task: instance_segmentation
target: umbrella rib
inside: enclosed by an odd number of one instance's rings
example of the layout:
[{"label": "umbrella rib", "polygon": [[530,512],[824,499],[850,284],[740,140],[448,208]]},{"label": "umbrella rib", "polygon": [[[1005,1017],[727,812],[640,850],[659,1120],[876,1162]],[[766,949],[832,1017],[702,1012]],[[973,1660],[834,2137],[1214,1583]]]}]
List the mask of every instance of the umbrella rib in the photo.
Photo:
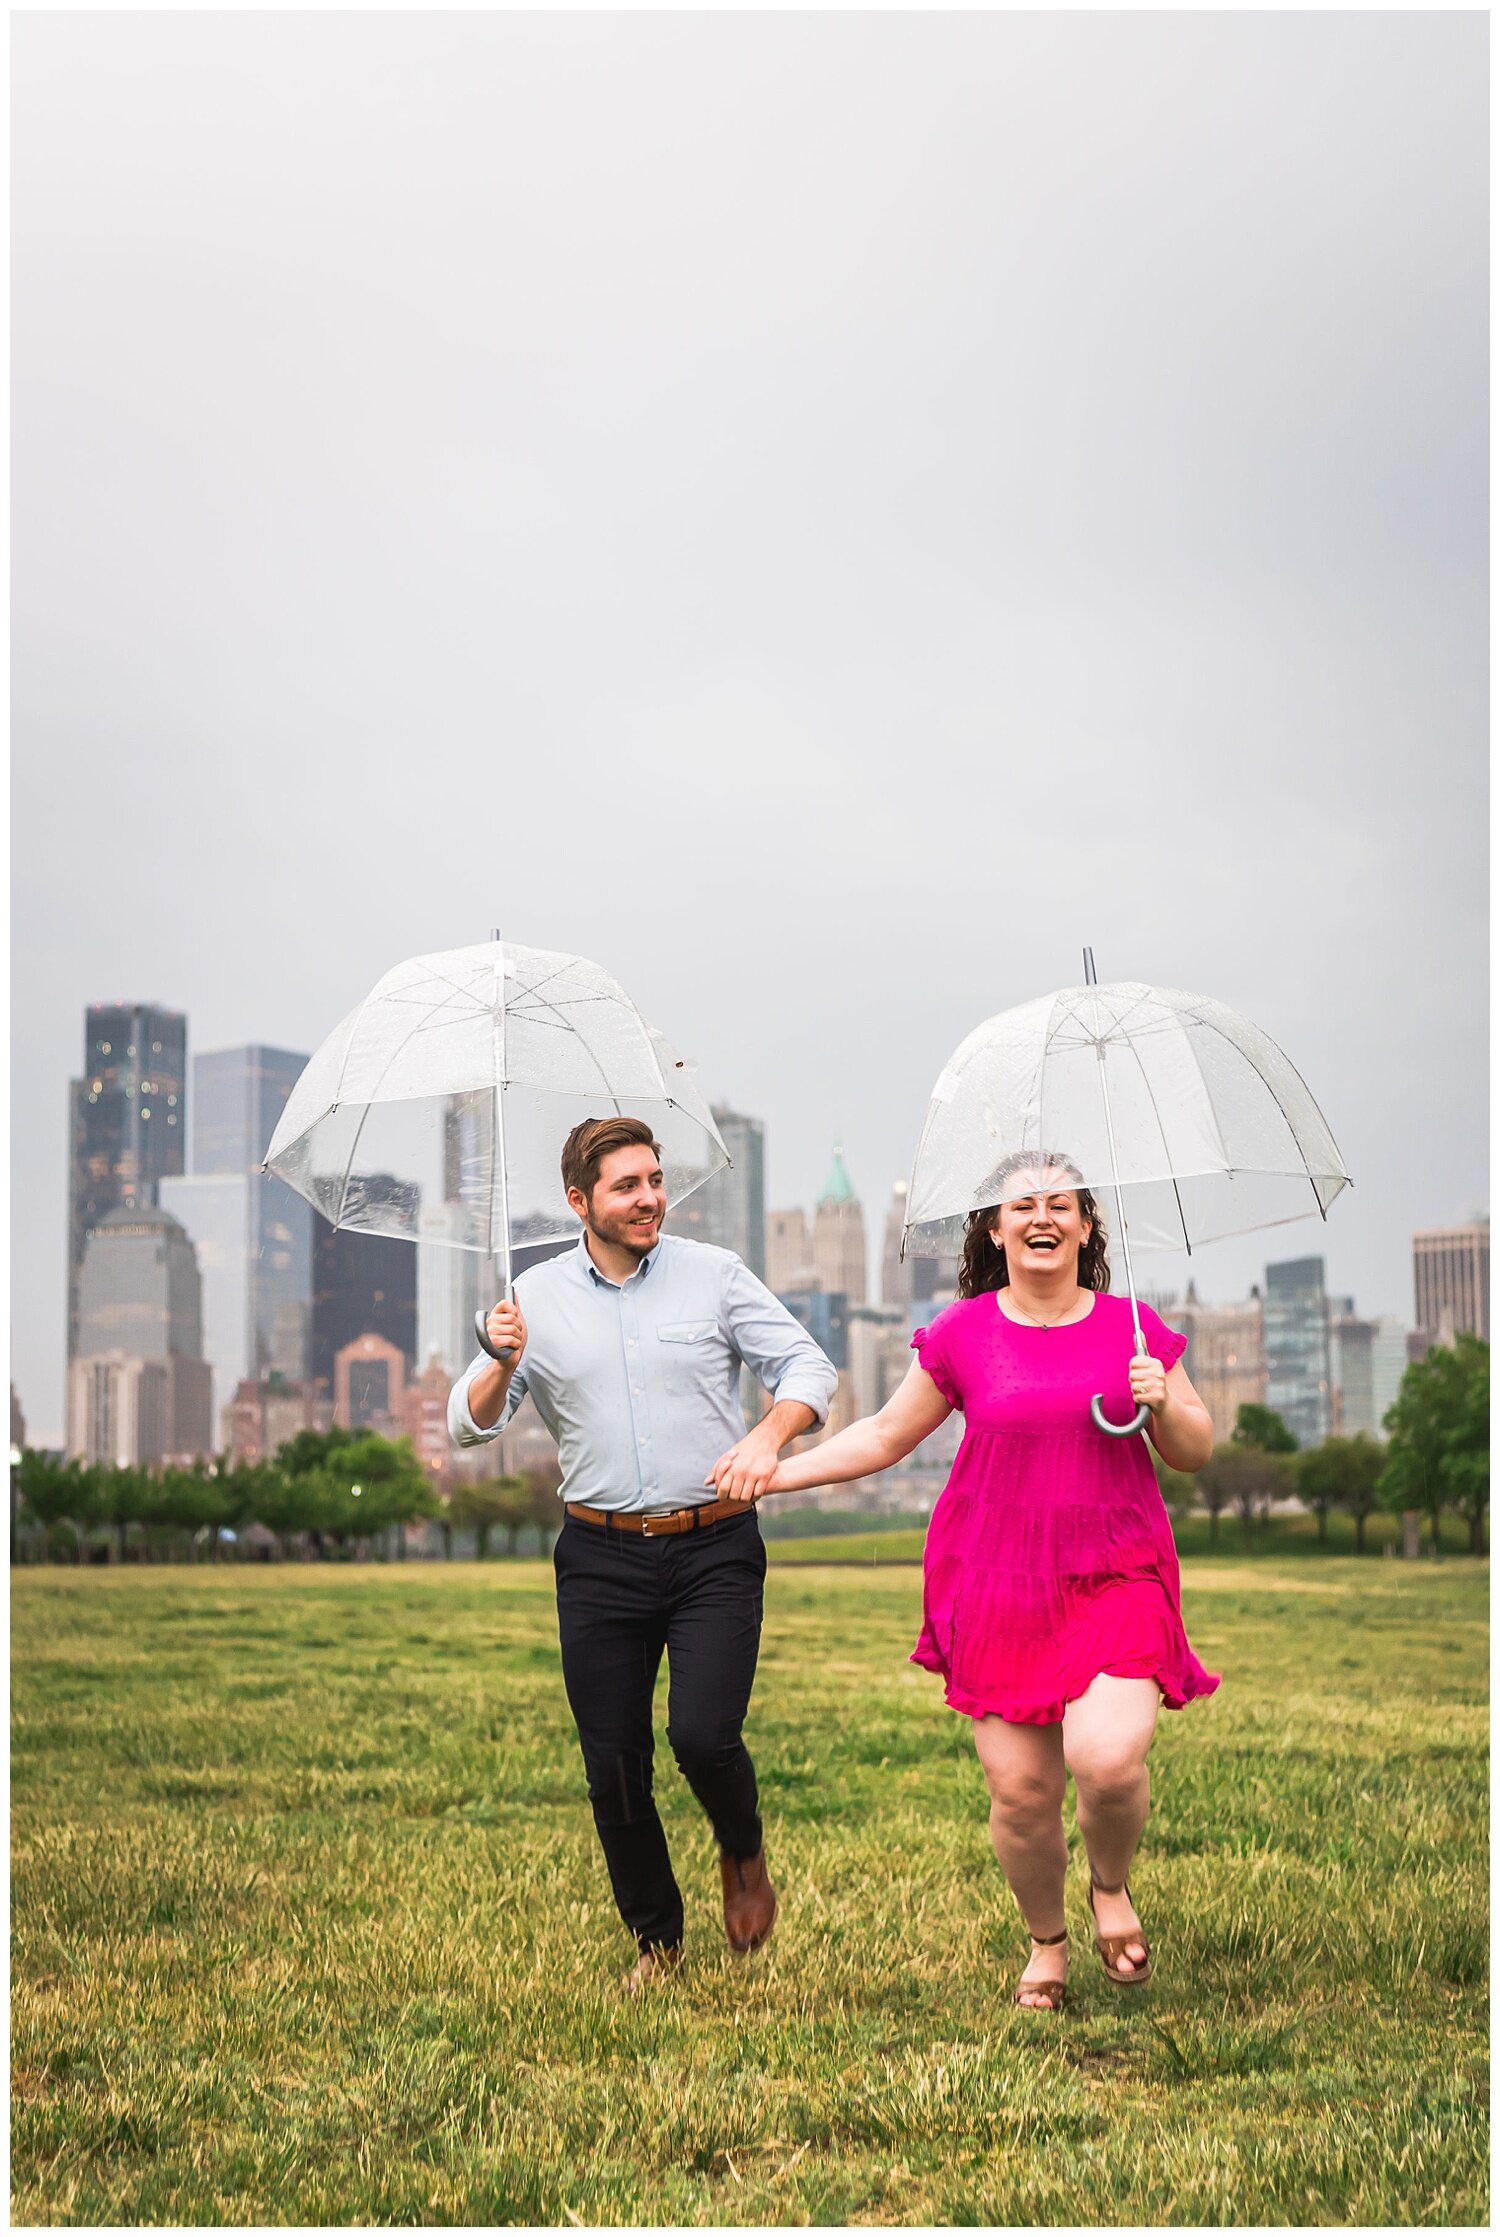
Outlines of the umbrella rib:
[{"label": "umbrella rib", "polygon": [[[1326,1211],[1319,1196],[1316,1183],[1298,1132],[1270,1081],[1260,1067],[1248,1053],[1241,1048],[1236,1051],[1243,1056],[1274,1101],[1286,1124],[1287,1128],[1304,1166],[1304,1170],[1315,1197],[1320,1216],[1326,1221]],[[1312,1096],[1301,1076],[1279,1048],[1279,1044],[1272,1043],[1283,1060],[1308,1095],[1309,1100],[1321,1119],[1321,1110]],[[1237,1048],[1237,1044],[1233,1042],[1213,1020],[1206,1018],[1200,1020],[1206,1029],[1215,1032],[1231,1046]],[[1347,1181],[1348,1176],[1341,1174],[1340,1179]],[[1335,1150],[1337,1154],[1337,1145],[1333,1144]],[[1226,1165],[1228,1160],[1226,1151]],[[1329,1138],[1332,1139],[1330,1130]],[[1212,1104],[1210,1097],[1210,1109]],[[1326,1131],[1326,1121],[1324,1123]]]},{"label": "umbrella rib", "polygon": [[574,957],[563,957],[554,968],[546,972],[536,981],[524,987],[523,992],[528,995],[536,995],[545,987],[556,979],[565,975],[579,959]]},{"label": "umbrella rib", "polygon": [[342,1218],[355,1154],[370,1110],[379,1098],[379,1089],[392,1067],[421,1027],[415,1025],[403,1037],[388,1057],[374,1085],[373,1091],[363,1102],[362,1113],[353,1141],[341,1188],[338,1217],[334,1223],[336,1228]]},{"label": "umbrella rib", "polygon": [[[1173,1160],[1153,1087],[1146,1069],[1132,1040],[1127,1040],[1126,1045],[1135,1061],[1152,1107],[1162,1145],[1164,1160],[1171,1179],[1186,1252],[1191,1255],[1191,1245],[1175,1174],[1172,1170]],[[1207,1082],[1203,1083],[1207,1095]]]}]

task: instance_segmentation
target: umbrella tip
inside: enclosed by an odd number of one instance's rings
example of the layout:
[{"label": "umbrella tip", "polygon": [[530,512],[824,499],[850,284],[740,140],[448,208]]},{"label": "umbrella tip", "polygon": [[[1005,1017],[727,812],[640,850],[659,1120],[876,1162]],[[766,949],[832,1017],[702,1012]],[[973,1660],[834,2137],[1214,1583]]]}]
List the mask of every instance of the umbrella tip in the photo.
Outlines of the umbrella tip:
[{"label": "umbrella tip", "polygon": [[1093,985],[1097,983],[1097,977],[1092,948],[1086,945],[1083,950],[1085,985]]}]

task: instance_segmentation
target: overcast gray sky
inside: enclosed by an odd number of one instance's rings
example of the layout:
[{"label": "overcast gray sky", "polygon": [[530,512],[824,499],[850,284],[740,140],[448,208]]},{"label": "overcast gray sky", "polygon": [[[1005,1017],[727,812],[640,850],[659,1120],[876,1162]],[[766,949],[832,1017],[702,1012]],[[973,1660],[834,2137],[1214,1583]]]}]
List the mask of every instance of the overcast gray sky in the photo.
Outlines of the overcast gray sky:
[{"label": "overcast gray sky", "polygon": [[1323,1249],[1331,1288],[1410,1318],[1409,1231],[1485,1206],[1486,20],[1479,14],[534,16],[198,13],[14,18],[14,1373],[35,1442],[62,1438],[67,1079],[80,1068],[87,1001],[147,998],[187,1012],[191,1049],[256,1039],[307,1051],[399,957],[488,935],[596,956],[698,1066],[701,1087],[765,1118],[772,1202],[811,1201],[836,1137],[877,1224],[946,1055],[980,1017],[1076,978],[1085,940],[1102,971],[1208,991],[1253,1015],[1305,1072],[1358,1182],[1329,1215],[1202,1254],[1200,1293],[1237,1297],[1267,1259]]}]

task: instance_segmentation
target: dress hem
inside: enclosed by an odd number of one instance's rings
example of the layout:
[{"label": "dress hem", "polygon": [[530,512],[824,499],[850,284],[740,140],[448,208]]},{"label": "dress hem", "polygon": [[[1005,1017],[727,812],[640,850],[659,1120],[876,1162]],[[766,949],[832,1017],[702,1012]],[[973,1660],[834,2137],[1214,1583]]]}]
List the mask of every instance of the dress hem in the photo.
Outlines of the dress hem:
[{"label": "dress hem", "polygon": [[1125,1657],[1091,1672],[1082,1683],[1059,1697],[1044,1702],[988,1701],[955,1684],[946,1665],[937,1654],[925,1655],[918,1649],[908,1659],[944,1679],[946,1705],[973,1719],[994,1715],[1011,1724],[1042,1725],[1061,1723],[1068,1704],[1082,1697],[1097,1675],[1155,1679],[1162,1695],[1162,1707],[1181,1711],[1190,1700],[1210,1696],[1221,1684],[1221,1675],[1196,1668],[1180,1674],[1168,1674],[1158,1657]]}]

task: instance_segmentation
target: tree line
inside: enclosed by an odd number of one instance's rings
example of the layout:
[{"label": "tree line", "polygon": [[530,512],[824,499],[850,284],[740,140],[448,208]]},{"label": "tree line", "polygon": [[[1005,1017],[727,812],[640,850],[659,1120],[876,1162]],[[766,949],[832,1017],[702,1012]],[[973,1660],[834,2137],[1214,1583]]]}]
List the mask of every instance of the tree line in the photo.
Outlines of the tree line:
[{"label": "tree line", "polygon": [[13,1513],[41,1529],[48,1557],[85,1559],[85,1547],[113,1532],[119,1559],[127,1559],[133,1546],[153,1558],[174,1558],[204,1548],[211,1560],[255,1525],[272,1534],[286,1556],[307,1546],[321,1558],[346,1556],[364,1545],[404,1557],[406,1524],[432,1520],[442,1534],[445,1555],[451,1556],[455,1531],[473,1532],[477,1557],[485,1558],[498,1538],[513,1554],[519,1530],[531,1524],[547,1535],[561,1524],[556,1465],[487,1480],[461,1480],[440,1493],[408,1440],[334,1428],[301,1431],[265,1462],[247,1464],[200,1457],[189,1465],[156,1469],[89,1464],[26,1450],[12,1469]]},{"label": "tree line", "polygon": [[1196,1500],[1208,1511],[1210,1545],[1217,1542],[1220,1516],[1234,1511],[1247,1535],[1274,1501],[1294,1492],[1317,1517],[1319,1542],[1327,1544],[1329,1512],[1337,1508],[1353,1518],[1357,1553],[1364,1553],[1367,1518],[1378,1510],[1425,1514],[1436,1550],[1442,1512],[1456,1511],[1468,1526],[1471,1553],[1482,1554],[1489,1485],[1489,1346],[1467,1333],[1450,1346],[1436,1346],[1406,1369],[1397,1399],[1384,1417],[1384,1445],[1364,1434],[1329,1437],[1315,1447],[1300,1449],[1281,1416],[1265,1405],[1241,1405],[1229,1442],[1218,1445],[1206,1466],[1188,1479],[1158,1468],[1168,1504],[1185,1506]]},{"label": "tree line", "polygon": [[[322,1558],[377,1541],[404,1557],[406,1523],[433,1520],[451,1558],[455,1531],[474,1533],[476,1557],[486,1559],[498,1537],[513,1555],[520,1529],[535,1525],[546,1538],[561,1524],[556,1464],[484,1481],[461,1480],[440,1494],[407,1440],[337,1429],[301,1431],[266,1461],[252,1465],[200,1459],[187,1466],[155,1470],[93,1465],[26,1450],[13,1470],[13,1499],[23,1517],[43,1530],[48,1556],[83,1558],[86,1541],[112,1529],[122,1561],[129,1553],[132,1530],[145,1553],[168,1557],[203,1545],[215,1560],[225,1538],[259,1524],[290,1554],[305,1543]],[[1443,1511],[1457,1511],[1468,1524],[1471,1551],[1482,1554],[1489,1482],[1488,1345],[1464,1334],[1409,1366],[1383,1425],[1389,1442],[1336,1435],[1301,1451],[1280,1415],[1265,1405],[1241,1405],[1231,1437],[1193,1477],[1179,1476],[1157,1464],[1167,1504],[1184,1509],[1200,1503],[1210,1516],[1209,1544],[1217,1544],[1221,1516],[1234,1512],[1247,1535],[1275,1501],[1293,1492],[1315,1513],[1321,1544],[1334,1508],[1353,1517],[1357,1552],[1364,1553],[1366,1520],[1378,1510],[1418,1511],[1428,1516],[1434,1548]]]}]

